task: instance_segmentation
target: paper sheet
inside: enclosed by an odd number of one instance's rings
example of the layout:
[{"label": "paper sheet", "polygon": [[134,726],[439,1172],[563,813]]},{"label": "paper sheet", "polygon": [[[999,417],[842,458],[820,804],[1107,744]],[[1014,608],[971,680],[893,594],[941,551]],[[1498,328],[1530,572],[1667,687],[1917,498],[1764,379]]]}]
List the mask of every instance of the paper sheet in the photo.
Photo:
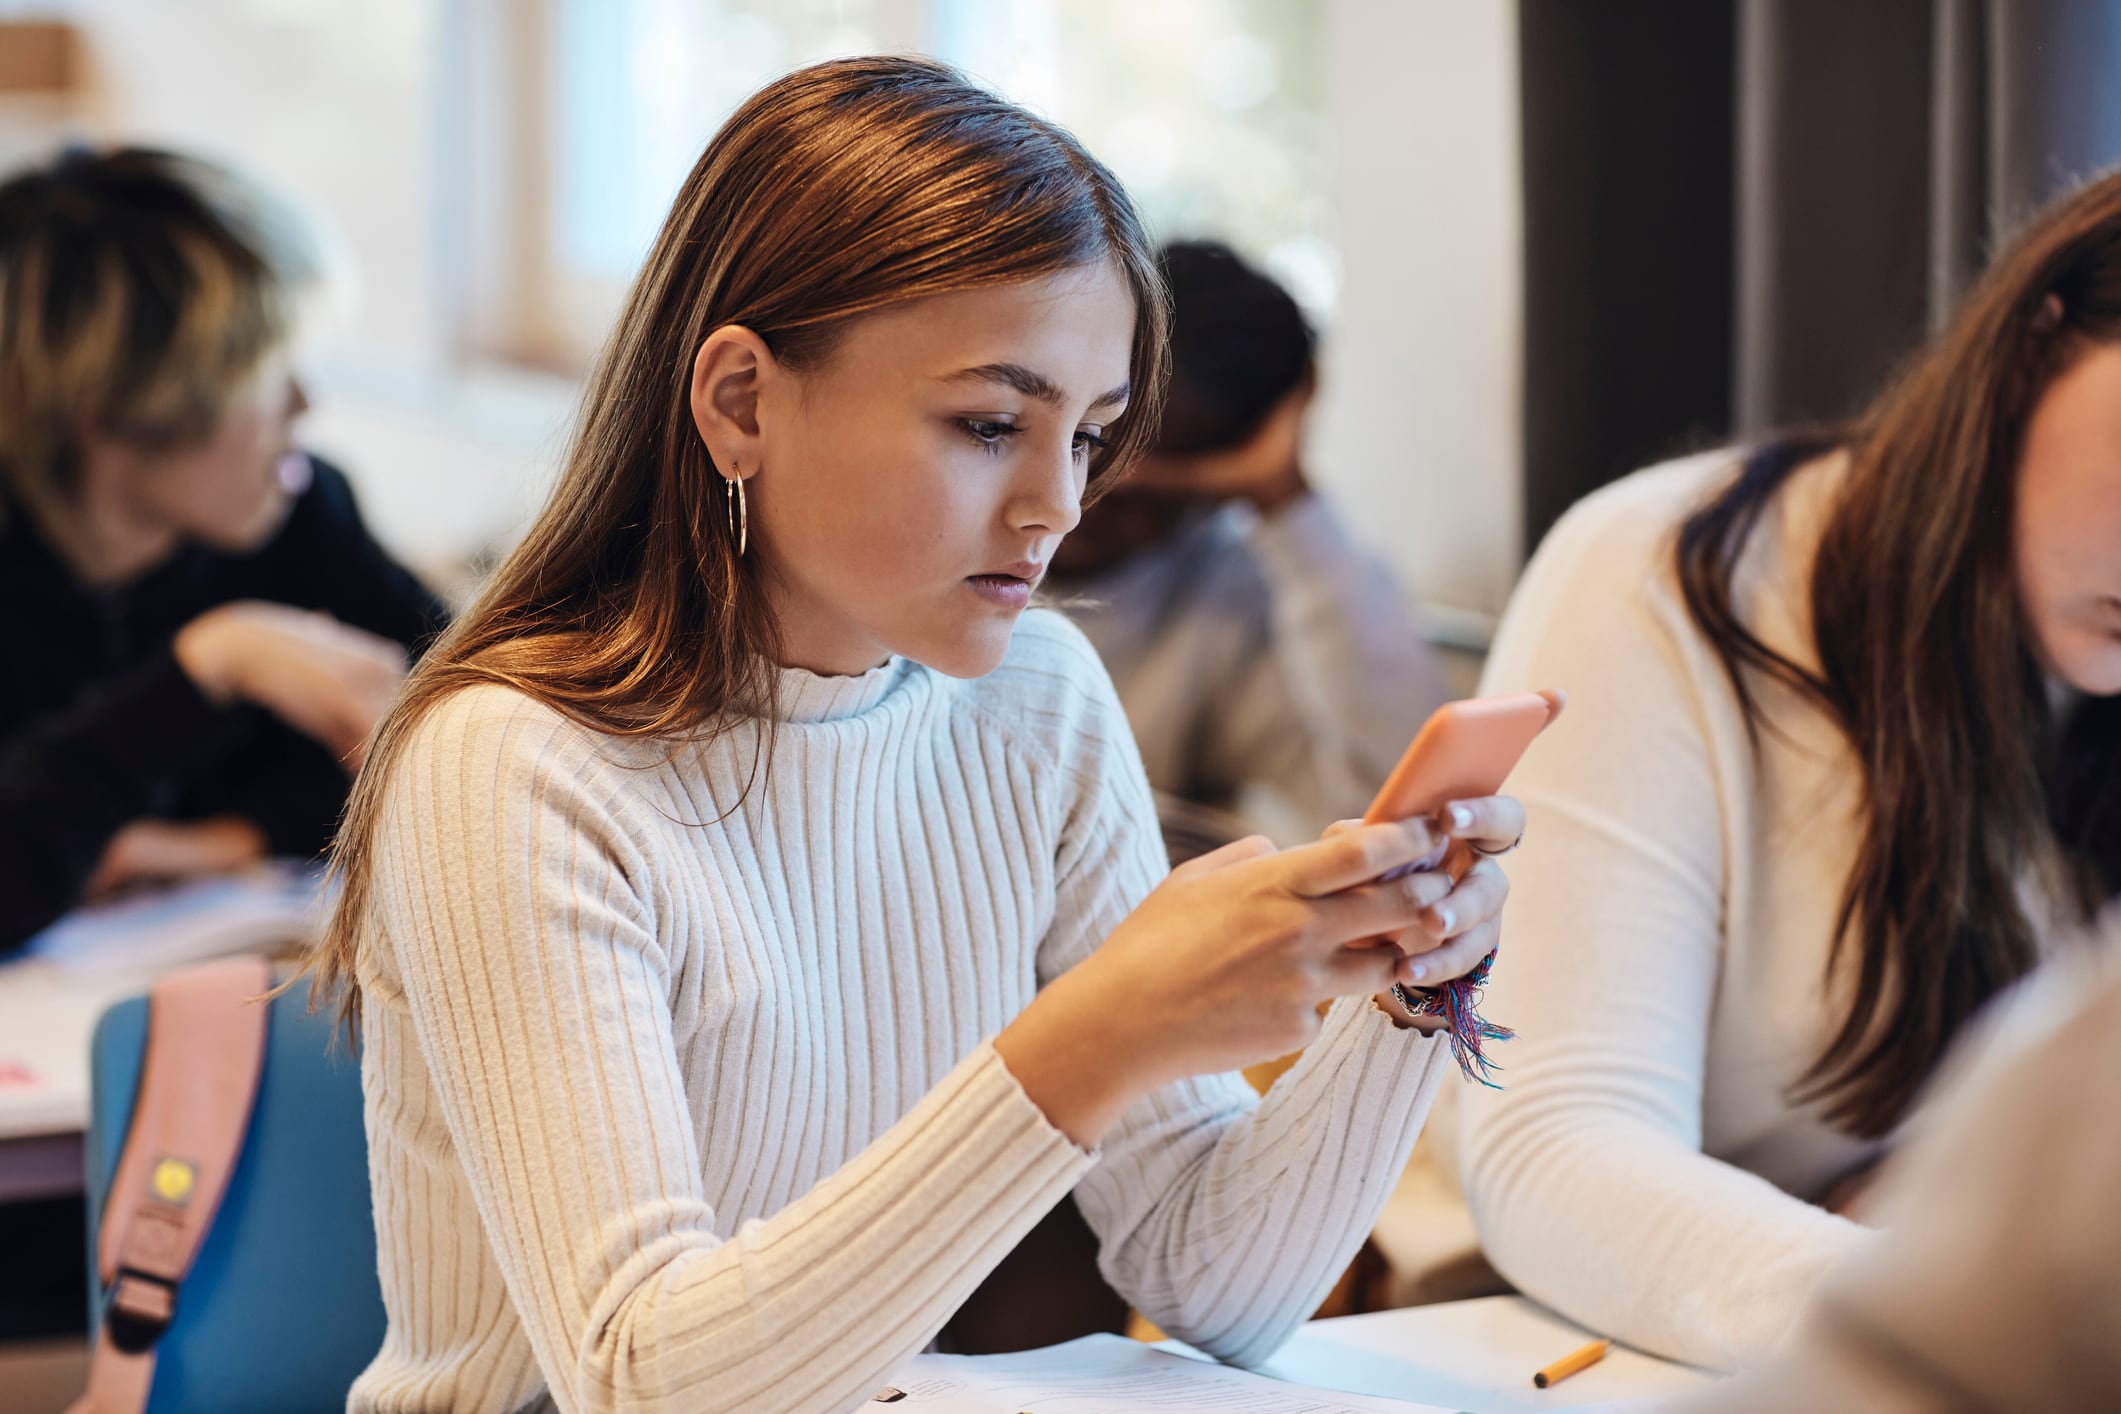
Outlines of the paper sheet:
[{"label": "paper sheet", "polygon": [[74,910],[29,941],[22,954],[77,972],[159,970],[232,952],[247,951],[314,936],[320,921],[323,895],[318,872],[304,863],[275,860],[234,875],[210,877]]},{"label": "paper sheet", "polygon": [[1161,1351],[1117,1335],[1098,1335],[1027,1353],[979,1357],[926,1355],[914,1358],[863,1410],[895,1414],[1150,1414],[1156,1411],[1222,1411],[1227,1414],[1451,1414],[1440,1407],[1326,1391],[1282,1382],[1236,1369]]}]

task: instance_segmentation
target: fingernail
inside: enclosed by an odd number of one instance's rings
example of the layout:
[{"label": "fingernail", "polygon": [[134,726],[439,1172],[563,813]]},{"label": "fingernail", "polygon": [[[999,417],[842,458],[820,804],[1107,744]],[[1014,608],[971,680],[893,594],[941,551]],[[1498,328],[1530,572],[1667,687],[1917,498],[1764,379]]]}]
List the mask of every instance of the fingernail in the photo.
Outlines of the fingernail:
[{"label": "fingernail", "polygon": [[1412,969],[1412,976],[1414,980],[1419,981],[1424,980],[1428,975],[1429,969],[1427,965],[1417,963]]},{"label": "fingernail", "polygon": [[1437,920],[1443,932],[1447,934],[1452,931],[1455,925],[1455,913],[1448,907],[1439,907],[1436,911]]},{"label": "fingernail", "polygon": [[1474,822],[1472,810],[1463,805],[1452,805],[1449,810],[1450,819],[1453,826],[1462,829],[1471,827]]}]

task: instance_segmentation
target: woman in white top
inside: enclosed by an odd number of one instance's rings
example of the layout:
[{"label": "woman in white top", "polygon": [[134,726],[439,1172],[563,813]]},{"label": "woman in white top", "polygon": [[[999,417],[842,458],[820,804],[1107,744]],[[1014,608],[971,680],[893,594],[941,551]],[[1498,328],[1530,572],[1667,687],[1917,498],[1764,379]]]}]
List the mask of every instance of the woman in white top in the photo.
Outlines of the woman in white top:
[{"label": "woman in white top", "polygon": [[[1117,183],[1065,133],[924,60],[864,58],[803,69],[761,90],[716,135],[680,193],[586,393],[581,427],[554,498],[478,602],[426,656],[376,739],[340,841],[341,897],[319,970],[358,1010],[387,1340],[351,1396],[353,1409],[846,1409],[865,1401],[1057,1199],[1074,1188],[1111,1282],[1162,1327],[1230,1360],[1259,1360],[1309,1313],[1360,1243],[1450,1061],[1450,1041],[1372,1000],[1391,983],[1459,976],[1492,948],[1505,884],[1493,865],[1380,880],[1442,843],[1432,822],[1353,828],[1289,852],[1244,840],[1166,877],[1150,792],[1110,683],[1075,629],[1025,607],[1058,540],[1139,445],[1165,369],[1162,294],[1143,232]],[[1499,850],[1521,832],[1515,804],[1472,800],[1457,836]],[[1308,1041],[1306,1060],[1262,1101],[1231,1070]]]},{"label": "woman in white top", "polygon": [[1981,1004],[2033,967],[2048,939],[2121,886],[2121,557],[2121,174],[2088,186],[2040,217],[2001,253],[1953,320],[1858,423],[1841,433],[1696,458],[1639,473],[1585,500],[1551,532],[1512,602],[1487,672],[1486,691],[1565,685],[1573,708],[1511,779],[1541,828],[1513,862],[1512,939],[1488,1001],[1521,1038],[1501,1054],[1503,1089],[1460,1096],[1458,1173],[1488,1259],[1517,1287],[1595,1329],[1664,1354],[1720,1368],[1754,1362],[1778,1343],[1826,1270],[1871,1237],[1845,1215],[1944,1049]]}]

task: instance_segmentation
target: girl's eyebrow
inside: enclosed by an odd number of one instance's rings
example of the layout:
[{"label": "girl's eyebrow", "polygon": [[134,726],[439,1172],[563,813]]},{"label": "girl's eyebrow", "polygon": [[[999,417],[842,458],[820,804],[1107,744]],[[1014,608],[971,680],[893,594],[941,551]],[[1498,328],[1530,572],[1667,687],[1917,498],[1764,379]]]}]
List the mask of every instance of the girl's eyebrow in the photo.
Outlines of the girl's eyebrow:
[{"label": "girl's eyebrow", "polygon": [[[1041,373],[1018,363],[997,362],[966,369],[945,378],[947,382],[978,382],[999,383],[1056,408],[1064,407],[1068,399],[1060,388]],[[1093,409],[1124,404],[1131,395],[1131,383],[1124,382],[1094,400],[1090,405]]]}]

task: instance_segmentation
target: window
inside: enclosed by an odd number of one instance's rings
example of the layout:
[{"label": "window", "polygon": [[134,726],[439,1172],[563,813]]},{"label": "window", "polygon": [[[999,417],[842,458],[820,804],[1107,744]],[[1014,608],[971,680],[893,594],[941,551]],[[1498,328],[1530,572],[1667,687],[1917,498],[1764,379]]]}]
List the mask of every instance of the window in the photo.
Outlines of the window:
[{"label": "window", "polygon": [[1127,184],[1157,239],[1215,234],[1267,264],[1321,317],[1331,308],[1338,277],[1328,209],[1321,0],[544,0],[534,42],[517,45],[516,131],[530,135],[512,202],[520,214],[517,278],[491,286],[511,307],[478,321],[501,351],[549,363],[578,364],[602,337],[676,190],[714,130],[748,94],[786,70],[830,57],[867,52],[930,52],[1071,129]]},{"label": "window", "polygon": [[1157,239],[1209,235],[1227,240],[1280,276],[1318,316],[1332,305],[1337,280],[1325,184],[1329,158],[1324,87],[1324,6],[1321,0],[933,0],[928,50],[1073,131],[1126,185]]}]

